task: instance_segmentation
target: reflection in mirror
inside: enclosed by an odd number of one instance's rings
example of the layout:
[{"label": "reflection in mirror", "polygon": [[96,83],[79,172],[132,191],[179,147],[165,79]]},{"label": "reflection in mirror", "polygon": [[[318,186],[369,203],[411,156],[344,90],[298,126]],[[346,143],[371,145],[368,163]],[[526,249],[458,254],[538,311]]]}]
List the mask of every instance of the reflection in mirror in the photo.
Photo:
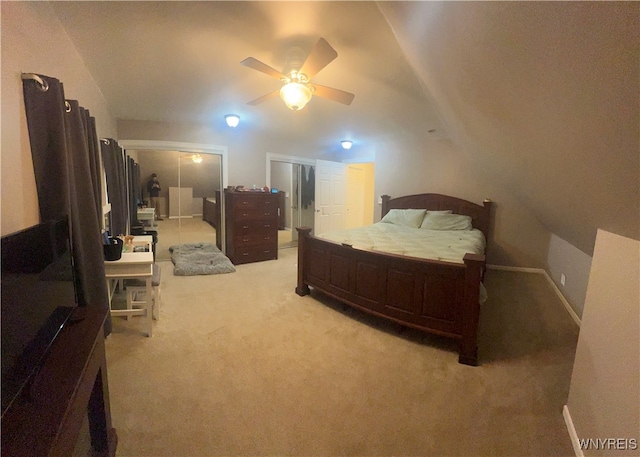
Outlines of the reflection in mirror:
[{"label": "reflection in mirror", "polygon": [[[216,221],[220,218],[216,195],[221,189],[221,155],[203,153],[199,154],[201,160],[193,160],[194,153],[171,151],[138,150],[138,159],[142,181],[145,185],[143,201],[150,207],[151,203],[149,191],[146,184],[153,173],[157,174],[160,189],[157,203],[159,220],[152,222],[158,229],[158,243],[156,247],[156,260],[170,260],[170,246],[194,242],[216,242]],[[211,217],[205,217],[205,213]]]},{"label": "reflection in mirror", "polygon": [[279,248],[284,248],[297,246],[297,232],[294,227],[307,226],[312,228],[314,224],[315,198],[315,166],[287,162],[271,161],[271,187],[280,190],[280,205],[284,214],[279,228],[278,243]]}]

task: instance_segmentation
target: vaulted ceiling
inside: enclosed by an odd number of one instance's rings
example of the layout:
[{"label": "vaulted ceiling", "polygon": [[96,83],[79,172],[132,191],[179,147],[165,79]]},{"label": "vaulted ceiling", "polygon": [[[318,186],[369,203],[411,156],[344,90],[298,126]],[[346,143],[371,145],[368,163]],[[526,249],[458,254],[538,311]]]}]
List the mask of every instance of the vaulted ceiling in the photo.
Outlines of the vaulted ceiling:
[{"label": "vaulted ceiling", "polygon": [[[116,118],[220,125],[224,114],[232,112],[241,115],[243,124],[250,123],[254,135],[264,131],[276,137],[300,138],[311,143],[331,141],[337,143],[343,135],[374,142],[381,137],[402,130],[411,119],[421,119],[436,129],[439,124],[421,89],[420,82],[405,59],[384,17],[374,2],[258,2],[226,1],[217,2],[53,2],[54,9],[102,91]],[[277,89],[283,84],[269,76],[241,65],[242,60],[250,55],[280,71],[284,69],[288,50],[299,45],[307,54],[321,36],[338,51],[338,57],[313,78],[313,82],[354,93],[355,101],[349,106],[316,97],[300,112],[290,112],[278,97],[253,108],[246,103]]]},{"label": "vaulted ceiling", "polygon": [[[632,237],[640,238],[639,37],[639,3],[579,2],[203,2],[53,2],[53,7],[103,93],[115,118],[205,124],[221,128],[224,113],[238,113],[254,133],[302,141],[310,148],[327,148],[346,136],[368,145],[435,130],[439,137],[449,138],[466,158],[468,166],[504,185],[545,227],[590,254],[597,227]],[[245,103],[279,88],[278,81],[239,64],[249,55],[282,71],[289,48],[300,45],[307,53],[321,36],[338,51],[338,57],[312,81],[356,94],[351,107],[316,97],[300,112],[291,112],[278,97],[253,108]]]}]

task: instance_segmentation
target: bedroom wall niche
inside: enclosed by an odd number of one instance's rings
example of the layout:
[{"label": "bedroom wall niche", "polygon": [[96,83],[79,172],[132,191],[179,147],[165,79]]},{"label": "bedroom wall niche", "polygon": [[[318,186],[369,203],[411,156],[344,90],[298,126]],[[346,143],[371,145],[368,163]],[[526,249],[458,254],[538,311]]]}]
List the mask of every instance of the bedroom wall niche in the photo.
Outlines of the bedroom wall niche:
[{"label": "bedroom wall niche", "polygon": [[147,183],[153,173],[157,174],[161,187],[159,198],[159,220],[155,223],[158,230],[158,243],[156,251],[156,260],[170,260],[169,246],[194,242],[209,242],[216,243],[216,221],[222,221],[222,209],[218,202],[223,180],[222,155],[205,152],[187,152],[178,150],[138,149],[137,154],[143,188],[143,201],[149,204],[149,194],[147,188]]}]

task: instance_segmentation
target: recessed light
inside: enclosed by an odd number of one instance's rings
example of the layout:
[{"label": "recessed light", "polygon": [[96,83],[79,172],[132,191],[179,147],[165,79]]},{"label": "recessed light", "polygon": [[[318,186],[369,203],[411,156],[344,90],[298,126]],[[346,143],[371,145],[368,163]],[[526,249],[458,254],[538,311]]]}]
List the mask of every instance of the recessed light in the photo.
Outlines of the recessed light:
[{"label": "recessed light", "polygon": [[341,143],[343,149],[347,150],[351,148],[353,144],[354,143],[350,140],[342,140]]},{"label": "recessed light", "polygon": [[226,122],[229,127],[236,127],[239,123],[240,119],[239,115],[229,114],[225,116],[225,118]]}]

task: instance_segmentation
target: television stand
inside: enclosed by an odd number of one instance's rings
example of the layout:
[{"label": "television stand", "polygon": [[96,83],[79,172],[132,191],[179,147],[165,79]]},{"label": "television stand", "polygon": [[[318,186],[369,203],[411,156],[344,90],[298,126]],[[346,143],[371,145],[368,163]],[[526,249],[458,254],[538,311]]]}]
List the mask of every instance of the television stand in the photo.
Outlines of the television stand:
[{"label": "television stand", "polygon": [[1,456],[68,456],[72,454],[78,441],[78,436],[84,422],[88,418],[93,456],[108,457],[116,456],[117,434],[111,423],[103,327],[108,311],[87,307],[84,318],[66,324],[54,342],[42,366],[24,393],[6,410],[1,419]]}]

